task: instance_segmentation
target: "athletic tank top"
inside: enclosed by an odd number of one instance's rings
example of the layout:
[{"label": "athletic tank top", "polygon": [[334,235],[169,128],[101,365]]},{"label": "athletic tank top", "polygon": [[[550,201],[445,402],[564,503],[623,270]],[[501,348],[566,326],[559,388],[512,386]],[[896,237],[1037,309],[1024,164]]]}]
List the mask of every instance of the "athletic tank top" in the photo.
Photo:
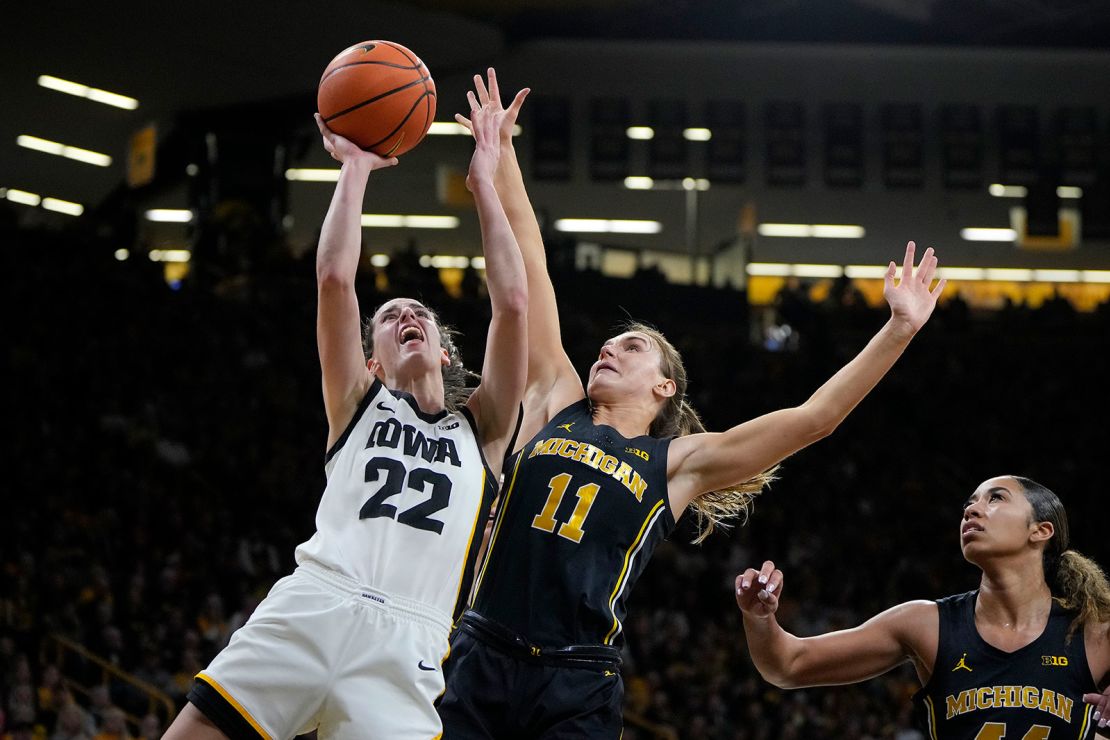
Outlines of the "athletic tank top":
[{"label": "athletic tank top", "polygon": [[987,643],[978,633],[973,619],[978,590],[937,600],[939,619],[938,651],[931,679],[913,697],[927,737],[937,740],[952,738],[975,740],[1087,740],[1094,737],[1093,707],[1082,702],[1082,694],[1097,691],[1086,658],[1082,627],[1078,628],[1069,642],[1065,637],[1074,615],[1063,609],[1055,600],[1044,632],[1031,643],[1009,654]]},{"label": "athletic tank top", "polygon": [[675,526],[667,495],[667,456],[670,440],[643,436],[627,439],[610,426],[594,424],[587,399],[561,410],[507,465],[501,502],[486,558],[475,585],[473,610],[520,635],[535,645],[553,648],[572,645],[619,645],[623,640],[622,622],[628,595],[655,548]]},{"label": "athletic tank top", "polygon": [[325,457],[327,483],[316,514],[316,534],[296,549],[297,564],[312,561],[387,593],[421,602],[451,617],[457,616],[465,600],[486,517],[496,492],[496,483],[482,454],[470,411],[422,413],[412,395],[387,388],[376,379],[345,431]]}]

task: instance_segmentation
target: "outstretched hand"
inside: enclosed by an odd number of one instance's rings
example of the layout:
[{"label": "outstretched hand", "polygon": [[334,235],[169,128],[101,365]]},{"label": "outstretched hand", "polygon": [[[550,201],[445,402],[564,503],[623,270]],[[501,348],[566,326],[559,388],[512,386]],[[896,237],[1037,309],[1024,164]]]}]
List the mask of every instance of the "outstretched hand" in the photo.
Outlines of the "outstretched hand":
[{"label": "outstretched hand", "polygon": [[353,161],[365,161],[371,170],[379,169],[396,165],[398,161],[397,157],[384,158],[372,152],[364,150],[356,144],[329,129],[318,112],[314,116],[323,140],[324,146],[332,158],[342,163]]},{"label": "outstretched hand", "polygon": [[932,247],[927,248],[915,271],[914,266],[915,243],[911,240],[907,245],[903,264],[902,275],[895,286],[896,263],[891,260],[884,277],[884,296],[890,306],[893,318],[906,322],[914,332],[918,331],[930,317],[936,305],[937,300],[947,283],[946,279],[941,279],[934,288],[930,288],[935,275],[938,261]]},{"label": "outstretched hand", "polygon": [[[495,70],[491,67],[487,70],[488,86],[480,75],[474,75],[475,93],[481,109],[487,113],[495,123],[495,128],[503,144],[511,140],[519,113],[525,99],[530,92],[530,88],[524,88],[517,93],[507,109],[502,106]],[[460,114],[455,114],[455,120],[473,133],[475,132],[472,120]],[[471,107],[471,114],[476,107],[472,100]]]},{"label": "outstretched hand", "polygon": [[750,568],[735,578],[736,598],[738,605],[745,616],[764,619],[774,614],[777,610],[783,582],[783,573],[777,569],[772,561],[765,561],[760,571]]},{"label": "outstretched hand", "polygon": [[475,147],[466,181],[467,188],[473,193],[483,185],[493,186],[494,177],[500,157],[500,149],[497,130],[498,121],[494,112],[490,110],[490,105],[480,105],[473,91],[468,91],[467,96],[471,110],[471,129],[475,142]]}]

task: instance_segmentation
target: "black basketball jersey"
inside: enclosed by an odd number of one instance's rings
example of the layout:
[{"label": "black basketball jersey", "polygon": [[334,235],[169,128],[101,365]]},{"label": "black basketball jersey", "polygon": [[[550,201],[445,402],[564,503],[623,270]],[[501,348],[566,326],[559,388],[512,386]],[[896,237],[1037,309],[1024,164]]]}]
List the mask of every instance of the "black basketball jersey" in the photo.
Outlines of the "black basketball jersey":
[{"label": "black basketball jersey", "polygon": [[610,426],[595,424],[585,398],[560,411],[519,453],[506,472],[500,507],[491,537],[488,554],[476,581],[472,609],[541,647],[594,644],[620,645],[626,599],[656,546],[673,530],[675,524],[667,493],[667,456],[670,440],[643,436],[627,439]]},{"label": "black basketball jersey", "polygon": [[1082,627],[1078,628],[1070,640],[1065,637],[1074,616],[1054,601],[1045,630],[1035,641],[1009,654],[982,640],[973,621],[978,590],[937,600],[939,615],[938,652],[930,681],[913,697],[927,736],[935,740],[948,738],[1040,740],[1062,738],[1085,740],[1094,737],[1093,707],[1082,702],[1082,694],[1097,691],[1086,658]]}]

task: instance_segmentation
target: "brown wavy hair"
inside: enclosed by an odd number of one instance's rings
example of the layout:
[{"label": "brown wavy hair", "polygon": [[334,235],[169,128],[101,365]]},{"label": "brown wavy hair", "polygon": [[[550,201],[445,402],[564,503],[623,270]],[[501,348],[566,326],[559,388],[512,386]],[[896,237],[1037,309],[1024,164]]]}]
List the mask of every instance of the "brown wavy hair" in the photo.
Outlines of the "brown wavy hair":
[{"label": "brown wavy hair", "polygon": [[[450,364],[442,367],[444,390],[444,405],[449,411],[453,412],[466,403],[481,377],[465,368],[456,341],[460,334],[452,327],[442,322],[437,312],[422,303],[420,303],[430,314],[439,332],[441,347],[447,351]],[[365,358],[369,360],[373,353],[373,318],[381,307],[380,305],[362,322],[362,341]]]},{"label": "brown wavy hair", "polygon": [[[654,437],[673,437],[706,432],[699,415],[687,399],[688,378],[681,355],[659,330],[640,322],[628,322],[621,327],[622,332],[638,332],[646,335],[658,346],[661,355],[660,370],[665,377],[673,380],[676,385],[676,392],[667,399],[649,428],[649,434]],[[693,543],[701,543],[718,528],[726,529],[733,525],[729,520],[738,519],[741,524],[745,522],[756,497],[775,477],[776,466],[737,485],[699,495],[690,503],[696,517],[697,533]]]},{"label": "brown wavy hair", "polygon": [[1045,578],[1055,599],[1067,609],[1078,613],[1068,631],[1069,638],[1079,626],[1091,623],[1110,625],[1110,584],[1098,564],[1069,547],[1070,537],[1067,515],[1060,498],[1046,487],[1030,479],[1018,476],[1009,476],[1020,485],[1033,510],[1033,522],[1048,522],[1053,525],[1054,534],[1047,542],[1042,558]]}]

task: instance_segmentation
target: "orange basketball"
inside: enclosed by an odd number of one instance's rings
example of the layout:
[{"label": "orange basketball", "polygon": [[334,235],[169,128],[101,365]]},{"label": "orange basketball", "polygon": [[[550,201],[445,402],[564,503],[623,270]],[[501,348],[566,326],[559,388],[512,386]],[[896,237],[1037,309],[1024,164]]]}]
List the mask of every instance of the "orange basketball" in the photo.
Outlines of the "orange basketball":
[{"label": "orange basketball", "polygon": [[434,118],[436,103],[435,85],[427,68],[419,58],[405,47],[389,41],[375,40],[354,45],[337,55],[326,67],[318,87],[318,111],[330,130],[383,157],[399,156],[409,151],[424,138]]}]

